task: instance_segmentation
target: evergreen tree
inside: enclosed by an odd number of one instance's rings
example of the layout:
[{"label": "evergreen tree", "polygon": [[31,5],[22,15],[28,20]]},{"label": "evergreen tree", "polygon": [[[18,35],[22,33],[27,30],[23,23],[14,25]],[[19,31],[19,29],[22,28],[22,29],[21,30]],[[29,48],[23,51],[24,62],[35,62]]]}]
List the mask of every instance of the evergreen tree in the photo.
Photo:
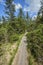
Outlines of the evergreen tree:
[{"label": "evergreen tree", "polygon": [[13,4],[14,0],[5,0],[5,13],[7,14],[7,18],[9,18],[11,22],[12,21],[14,20],[14,15],[15,9],[15,5]]},{"label": "evergreen tree", "polygon": [[22,8],[21,9],[20,7],[18,16],[21,18],[25,17],[24,16]]},{"label": "evergreen tree", "polygon": [[41,5],[40,9],[38,13],[42,14],[43,17],[43,0],[41,0]]},{"label": "evergreen tree", "polygon": [[28,19],[29,18],[28,11],[26,14],[26,19]]},{"label": "evergreen tree", "polygon": [[26,19],[27,25],[31,22],[31,18],[29,17],[28,10],[26,13]]},{"label": "evergreen tree", "polygon": [[1,21],[1,16],[0,18],[0,23]]},{"label": "evergreen tree", "polygon": [[41,0],[41,11],[43,17],[43,0]]},{"label": "evergreen tree", "polygon": [[[39,22],[43,24],[43,0],[41,0],[41,5],[40,9],[38,13],[38,19],[40,16]],[[40,15],[41,13],[41,17]]]},{"label": "evergreen tree", "polygon": [[3,15],[2,18],[3,24],[5,21],[5,17]]}]

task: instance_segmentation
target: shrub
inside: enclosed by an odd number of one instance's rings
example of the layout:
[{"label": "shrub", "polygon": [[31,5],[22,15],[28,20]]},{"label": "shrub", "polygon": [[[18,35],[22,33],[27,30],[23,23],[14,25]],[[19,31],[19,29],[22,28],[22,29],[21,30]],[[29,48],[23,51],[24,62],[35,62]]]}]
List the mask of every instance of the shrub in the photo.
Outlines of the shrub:
[{"label": "shrub", "polygon": [[5,28],[1,27],[3,28],[0,28],[0,43],[3,42],[5,42]]},{"label": "shrub", "polygon": [[13,34],[9,37],[9,41],[12,43],[18,40],[19,38],[18,34]]},{"label": "shrub", "polygon": [[[35,57],[38,62],[43,62],[42,60],[43,56],[43,27],[41,25],[41,28],[30,32],[27,34],[27,39],[28,45],[27,46],[29,50],[30,48],[31,53],[34,57],[34,59]],[[39,27],[40,27],[40,26],[39,25]]]}]

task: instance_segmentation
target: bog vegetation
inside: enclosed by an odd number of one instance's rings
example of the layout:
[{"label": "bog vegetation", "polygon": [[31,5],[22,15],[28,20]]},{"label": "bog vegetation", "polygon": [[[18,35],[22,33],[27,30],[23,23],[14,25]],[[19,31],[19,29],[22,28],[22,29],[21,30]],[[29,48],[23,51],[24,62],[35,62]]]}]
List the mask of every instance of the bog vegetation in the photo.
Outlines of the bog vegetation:
[{"label": "bog vegetation", "polygon": [[[15,4],[11,3],[14,1],[12,0],[5,0],[5,2],[4,9],[5,7],[4,11],[6,16],[4,17],[3,15],[2,18],[0,21],[0,65],[8,65],[8,60],[8,59],[11,55],[11,59],[10,59],[12,62],[12,57],[13,59],[12,55],[15,56],[13,55],[17,52],[14,51],[16,51],[18,47],[15,48],[15,50],[12,46],[16,46],[20,45],[15,42],[19,42],[17,43],[21,42],[19,41],[21,37],[21,35],[25,33],[26,32],[28,32],[27,37],[27,45],[28,53],[30,49],[31,57],[32,55],[35,60],[36,63],[37,61],[37,65],[43,65],[43,0],[41,2],[41,6],[39,11],[37,15],[37,18],[33,20],[29,17],[28,12],[26,12],[26,15],[24,14],[22,8],[19,9],[19,12],[17,18],[15,15],[16,10],[15,9]],[[32,62],[33,58],[32,61],[30,56],[30,61],[29,65],[35,65],[33,64],[32,64],[31,60]],[[11,49],[13,48],[13,52]],[[9,64],[10,65],[11,65],[11,63]],[[8,57],[7,56],[8,54]]]},{"label": "bog vegetation", "polygon": [[[29,65],[43,65],[43,4],[42,3],[43,3],[43,1],[41,1],[41,7],[39,11],[36,20],[34,20],[34,22],[29,25],[29,27],[28,27],[27,42],[28,44],[27,44],[28,54],[30,49],[30,53],[33,57],[30,56],[30,62]],[[34,58],[34,62],[31,62],[31,60],[33,60],[32,58]],[[37,64],[34,64],[34,62],[37,62]],[[40,14],[41,14],[41,15]],[[35,22],[35,23],[34,23]]]},{"label": "bog vegetation", "polygon": [[24,33],[26,29],[26,20],[24,18],[23,12],[21,7],[19,10],[19,12],[17,18],[15,15],[15,11],[16,13],[15,8],[15,4],[13,4],[14,0],[5,0],[4,10],[5,14],[5,18],[3,15],[2,18],[1,20],[0,18],[0,65],[11,65],[13,59],[16,53],[21,39],[23,34],[24,34]]}]

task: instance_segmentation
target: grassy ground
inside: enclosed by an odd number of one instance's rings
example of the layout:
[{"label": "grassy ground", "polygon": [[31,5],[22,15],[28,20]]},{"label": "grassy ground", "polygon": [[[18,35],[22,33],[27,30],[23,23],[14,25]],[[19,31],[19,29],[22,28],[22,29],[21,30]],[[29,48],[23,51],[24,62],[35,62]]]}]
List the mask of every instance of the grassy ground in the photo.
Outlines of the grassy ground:
[{"label": "grassy ground", "polygon": [[22,34],[17,42],[17,46],[16,49],[13,50],[13,54],[12,57],[11,57],[8,65],[12,65],[13,60],[17,52],[21,39],[23,35],[24,34]]},{"label": "grassy ground", "polygon": [[0,65],[11,65],[14,58],[18,49],[21,39],[23,35],[23,34],[19,36],[19,40],[13,43],[5,43],[0,45]]}]

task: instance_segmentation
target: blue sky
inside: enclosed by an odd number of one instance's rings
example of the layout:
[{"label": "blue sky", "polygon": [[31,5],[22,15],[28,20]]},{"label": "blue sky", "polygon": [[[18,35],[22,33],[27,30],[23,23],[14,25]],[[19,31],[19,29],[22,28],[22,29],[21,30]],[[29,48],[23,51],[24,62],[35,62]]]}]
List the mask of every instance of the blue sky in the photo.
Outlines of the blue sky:
[{"label": "blue sky", "polygon": [[[14,0],[13,4],[14,3],[15,4],[16,14],[17,15],[19,8],[23,8],[24,13],[26,13],[28,11],[30,17],[32,17],[36,16],[38,11],[40,8],[40,0]],[[4,5],[3,7],[4,3],[4,0],[0,0],[0,18],[3,14],[5,17],[4,10]]]}]

